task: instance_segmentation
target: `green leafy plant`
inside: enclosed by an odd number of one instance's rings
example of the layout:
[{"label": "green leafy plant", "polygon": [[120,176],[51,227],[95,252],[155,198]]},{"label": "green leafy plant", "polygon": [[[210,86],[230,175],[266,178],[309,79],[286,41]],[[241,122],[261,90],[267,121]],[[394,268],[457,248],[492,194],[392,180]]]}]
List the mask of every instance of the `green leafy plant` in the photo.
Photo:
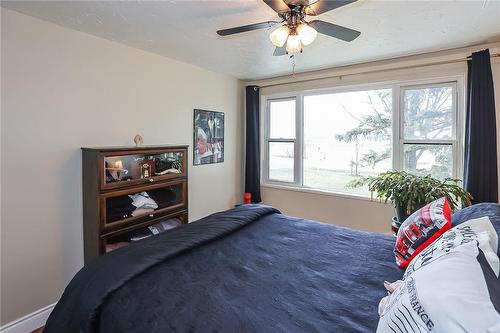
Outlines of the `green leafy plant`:
[{"label": "green leafy plant", "polygon": [[459,207],[461,202],[466,206],[471,205],[472,196],[459,185],[460,180],[451,178],[447,178],[441,181],[428,175],[426,176],[419,176],[408,173],[404,171],[388,171],[373,177],[365,177],[353,180],[347,185],[352,188],[367,185],[369,189],[376,197],[385,201],[392,201],[396,207],[396,211],[400,210],[402,214],[398,213],[398,218],[402,223],[401,219],[424,205],[442,197],[447,197],[451,208],[453,210]]},{"label": "green leafy plant", "polygon": [[159,158],[155,158],[155,167],[157,172],[166,170],[171,169],[176,169],[180,171],[182,171],[182,162],[181,157],[175,154],[164,154],[164,156],[160,156]]}]

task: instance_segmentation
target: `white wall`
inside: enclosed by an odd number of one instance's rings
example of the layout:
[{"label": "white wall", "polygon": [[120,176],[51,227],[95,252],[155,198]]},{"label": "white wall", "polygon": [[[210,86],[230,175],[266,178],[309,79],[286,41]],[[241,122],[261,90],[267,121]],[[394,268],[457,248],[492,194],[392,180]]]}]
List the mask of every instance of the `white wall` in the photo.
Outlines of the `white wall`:
[{"label": "white wall", "polygon": [[373,231],[385,233],[390,233],[390,222],[393,215],[394,217],[393,209],[391,205],[363,199],[342,197],[325,194],[320,194],[272,188],[268,187],[262,187],[262,197],[263,203],[274,206],[279,209],[285,214],[334,224],[362,230]]},{"label": "white wall", "polygon": [[[461,76],[465,80],[467,69],[464,59],[473,51],[489,47],[492,53],[500,52],[500,43],[482,46],[409,57],[398,59],[336,68],[290,76],[250,82],[247,84],[255,84],[263,86],[271,85],[261,89],[261,95],[267,95],[285,92],[382,82],[426,79],[453,76]],[[288,190],[263,186],[262,191],[263,202],[276,207],[286,214],[342,225],[358,229],[389,233],[390,229],[390,220],[394,213],[392,205],[347,197]],[[497,121],[500,134],[500,59],[494,58],[492,62],[494,79],[496,84]],[[498,144],[499,152],[500,157],[500,144]]]},{"label": "white wall", "polygon": [[81,169],[81,146],[131,145],[135,134],[142,133],[146,144],[192,144],[193,107],[225,112],[225,163],[193,167],[191,148],[189,156],[189,187],[190,219],[194,220],[213,212],[229,208],[241,197],[241,131],[242,127],[241,100],[242,85],[238,80],[92,36],[67,29],[2,8],[1,79],[3,83],[1,93],[1,194],[2,198],[1,223],[1,323],[4,324],[56,301],[65,286],[83,263]]}]

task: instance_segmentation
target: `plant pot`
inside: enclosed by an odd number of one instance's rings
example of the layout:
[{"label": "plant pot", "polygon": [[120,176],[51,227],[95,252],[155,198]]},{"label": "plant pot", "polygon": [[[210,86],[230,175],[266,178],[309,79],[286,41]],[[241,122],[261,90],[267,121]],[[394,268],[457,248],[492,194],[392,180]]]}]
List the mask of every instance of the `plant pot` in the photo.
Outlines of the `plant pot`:
[{"label": "plant pot", "polygon": [[405,207],[398,205],[396,206],[395,207],[396,217],[393,218],[393,222],[395,218],[400,225],[407,219],[409,215]]},{"label": "plant pot", "polygon": [[409,214],[405,207],[399,205],[395,206],[395,210],[397,219],[400,223],[402,223],[414,212],[426,205],[426,203],[421,203],[417,204],[415,209],[410,213]]}]

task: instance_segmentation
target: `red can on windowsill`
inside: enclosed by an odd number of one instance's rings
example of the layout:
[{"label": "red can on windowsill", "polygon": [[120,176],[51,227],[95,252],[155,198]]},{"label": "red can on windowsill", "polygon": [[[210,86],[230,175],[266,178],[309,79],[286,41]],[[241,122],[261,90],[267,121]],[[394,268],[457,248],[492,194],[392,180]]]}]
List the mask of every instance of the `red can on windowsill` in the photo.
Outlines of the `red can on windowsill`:
[{"label": "red can on windowsill", "polygon": [[244,204],[251,204],[251,193],[244,193]]}]

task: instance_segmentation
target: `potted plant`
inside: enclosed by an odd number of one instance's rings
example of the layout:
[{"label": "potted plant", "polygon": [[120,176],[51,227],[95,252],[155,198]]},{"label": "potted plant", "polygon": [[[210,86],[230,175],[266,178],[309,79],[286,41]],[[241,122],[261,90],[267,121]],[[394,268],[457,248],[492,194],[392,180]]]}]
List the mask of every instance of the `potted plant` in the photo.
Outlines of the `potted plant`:
[{"label": "potted plant", "polygon": [[352,181],[347,185],[350,187],[357,187],[367,185],[370,191],[378,198],[384,200],[384,202],[391,201],[395,206],[396,216],[393,220],[398,226],[412,213],[426,204],[442,197],[447,197],[452,210],[458,208],[461,203],[467,206],[471,204],[472,195],[459,186],[460,180],[451,178],[447,178],[441,181],[428,175],[426,176],[417,176],[404,171],[387,171],[375,177],[365,177]]}]

